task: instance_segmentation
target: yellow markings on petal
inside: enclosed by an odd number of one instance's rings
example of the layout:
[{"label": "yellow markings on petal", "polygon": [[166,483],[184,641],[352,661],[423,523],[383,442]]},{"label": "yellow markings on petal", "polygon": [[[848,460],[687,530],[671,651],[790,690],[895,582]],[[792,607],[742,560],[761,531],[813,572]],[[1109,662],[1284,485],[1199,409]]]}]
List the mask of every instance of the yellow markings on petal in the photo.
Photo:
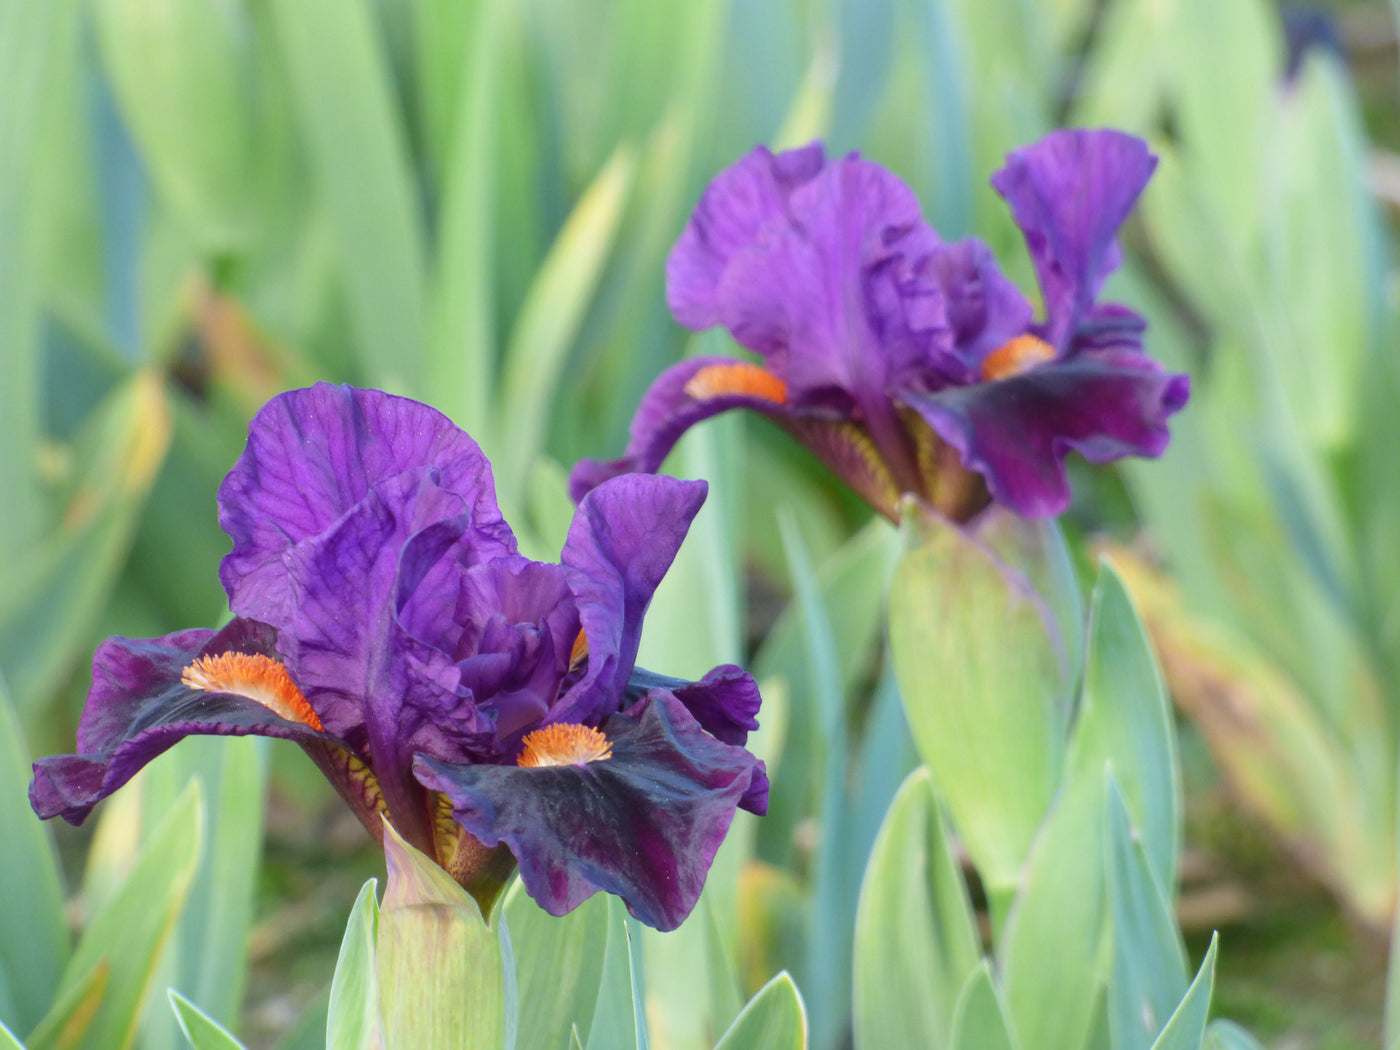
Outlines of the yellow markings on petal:
[{"label": "yellow markings on petal", "polygon": [[181,678],[182,683],[192,689],[238,695],[262,705],[283,719],[300,723],[322,732],[323,727],[318,717],[281,663],[265,655],[235,652],[199,657],[184,669]]},{"label": "yellow markings on petal", "polygon": [[589,656],[589,649],[585,631],[580,629],[573,644],[568,667],[570,673],[578,672],[586,663]]},{"label": "yellow markings on petal", "polygon": [[[347,749],[331,744],[332,749],[337,752],[344,770],[347,782],[357,789],[366,812],[382,815],[387,814],[387,807],[374,772],[364,761]],[[314,726],[320,728],[319,721],[315,721]]]},{"label": "yellow markings on petal", "polygon": [[1001,379],[1020,374],[1037,365],[1054,358],[1056,352],[1048,343],[1032,335],[1023,334],[1013,338],[987,355],[982,362],[980,372],[982,380],[989,381]]},{"label": "yellow markings on petal", "polygon": [[759,398],[779,404],[785,403],[787,391],[785,382],[778,376],[757,365],[745,362],[708,365],[698,370],[685,385],[684,392],[698,401],[726,395],[740,395]]},{"label": "yellow markings on petal", "polygon": [[603,733],[595,728],[574,724],[556,723],[531,732],[523,738],[524,748],[516,764],[522,767],[536,767],[570,765],[578,765],[610,759],[612,753],[611,744]]},{"label": "yellow markings on petal", "polygon": [[897,523],[899,489],[873,440],[864,428],[852,422],[821,419],[799,419],[784,422],[784,427],[875,509]]},{"label": "yellow markings on petal", "polygon": [[917,462],[925,500],[943,515],[957,522],[966,522],[989,504],[990,498],[981,475],[964,467],[958,452],[943,441],[922,417],[912,410],[902,407],[900,414],[903,425],[914,441]]},{"label": "yellow markings on petal", "polygon": [[429,792],[431,802],[434,833],[434,845],[439,865],[450,870],[449,866],[458,853],[465,830],[455,819],[453,801],[447,796],[438,792]]}]

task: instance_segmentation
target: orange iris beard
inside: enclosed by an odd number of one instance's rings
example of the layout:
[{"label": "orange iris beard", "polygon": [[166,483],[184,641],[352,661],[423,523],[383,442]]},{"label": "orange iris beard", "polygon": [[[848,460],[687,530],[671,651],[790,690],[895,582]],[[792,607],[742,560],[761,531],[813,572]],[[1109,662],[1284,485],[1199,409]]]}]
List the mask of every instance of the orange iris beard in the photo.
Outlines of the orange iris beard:
[{"label": "orange iris beard", "polygon": [[983,381],[991,381],[1017,375],[1039,364],[1054,358],[1056,352],[1048,343],[1034,336],[1023,334],[1010,340],[991,352],[982,362],[980,371]]},{"label": "orange iris beard", "polygon": [[601,731],[584,725],[556,723],[531,732],[523,738],[524,748],[516,765],[523,767],[535,767],[584,764],[611,758],[611,744]]},{"label": "orange iris beard", "polygon": [[708,365],[697,371],[684,386],[685,393],[698,401],[726,395],[739,395],[755,397],[780,404],[786,403],[786,384],[781,378],[759,366],[744,362]]},{"label": "orange iris beard", "polygon": [[283,719],[304,724],[319,731],[324,731],[318,717],[281,663],[264,655],[235,652],[199,657],[183,670],[181,682],[191,689],[237,695],[261,704]]}]

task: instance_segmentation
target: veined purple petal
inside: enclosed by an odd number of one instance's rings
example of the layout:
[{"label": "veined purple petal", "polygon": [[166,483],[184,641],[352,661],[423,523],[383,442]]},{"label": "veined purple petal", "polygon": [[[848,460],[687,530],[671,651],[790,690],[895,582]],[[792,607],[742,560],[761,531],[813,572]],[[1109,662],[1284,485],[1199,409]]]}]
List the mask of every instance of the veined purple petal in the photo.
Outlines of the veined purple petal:
[{"label": "veined purple petal", "polygon": [[514,540],[497,507],[489,464],[474,441],[439,412],[421,403],[375,390],[362,390],[320,383],[274,397],[253,419],[246,448],[219,490],[220,523],[235,543],[221,565],[220,576],[235,611],[283,627],[290,615],[289,578],[282,559],[289,548],[328,529],[379,484],[409,470],[436,467],[440,487],[461,496],[475,531],[493,537],[502,549],[514,550]]},{"label": "veined purple petal", "polygon": [[1116,130],[1075,130],[1055,131],[1035,143],[1008,155],[1006,166],[992,176],[992,185],[1005,199],[1024,234],[1044,297],[1048,342],[1062,349],[1080,318],[1088,312],[1106,278],[1120,263],[1116,234],[1155,169],[1156,159],[1141,140]]},{"label": "veined purple petal", "polygon": [[551,715],[551,720],[595,724],[598,718],[617,709],[634,666],[645,612],[709,490],[703,481],[686,482],[660,475],[630,474],[607,481],[588,493],[580,502],[563,549],[561,558],[577,607],[588,650],[586,675],[567,692]]},{"label": "veined purple petal", "polygon": [[692,381],[707,369],[727,369],[740,364],[732,358],[709,356],[687,359],[668,368],[653,382],[640,403],[631,425],[631,437],[623,457],[613,461],[580,460],[570,474],[570,495],[577,502],[589,491],[609,479],[627,473],[655,473],[683,433],[696,423],[731,408],[747,408],[779,419],[791,412],[781,401],[745,392],[707,394],[693,390]]},{"label": "veined purple petal", "polygon": [[600,889],[619,895],[638,919],[662,931],[676,928],[694,907],[716,852],[744,796],[759,800],[755,782],[764,777],[761,763],[742,749],[721,743],[706,734],[675,698],[658,690],[631,711],[610,716],[599,726],[611,745],[611,757],[583,764],[527,768],[503,766],[455,766],[419,755],[414,768],[423,785],[450,798],[455,819],[488,848],[504,841],[517,857],[524,887],[547,912],[562,916]]},{"label": "veined purple petal", "polygon": [[860,405],[882,397],[891,377],[906,375],[933,357],[948,339],[939,289],[922,277],[921,261],[939,247],[938,237],[923,221],[917,199],[904,183],[882,167],[852,155],[827,165],[818,175],[792,189],[784,221],[770,222],[752,243],[732,255],[715,292],[716,316],[738,342],[766,356],[771,369],[787,382],[793,404],[829,398],[834,390]]},{"label": "veined purple petal", "polygon": [[78,730],[78,754],[43,757],[35,762],[29,800],[41,818],[59,817],[80,825],[96,804],[126,783],[146,764],[188,735],[258,735],[285,738],[313,747],[340,742],[306,722],[283,716],[266,704],[239,694],[194,688],[182,681],[183,670],[200,657],[234,653],[275,659],[275,633],[269,626],[236,619],[220,632],[195,628],[154,639],[109,638],[98,648],[93,661],[93,682]]},{"label": "veined purple petal", "polygon": [[716,298],[720,281],[733,256],[756,240],[769,222],[782,221],[791,191],[816,175],[825,165],[824,150],[819,142],[801,149],[775,154],[760,145],[713,180],[702,197],[690,221],[667,260],[667,299],[679,323],[699,331],[720,323]]},{"label": "veined purple petal", "polygon": [[279,641],[292,673],[309,697],[314,697],[325,723],[334,733],[345,734],[379,717],[397,723],[407,691],[414,688],[401,657],[400,628],[395,619],[396,582],[401,554],[410,538],[432,526],[434,531],[465,532],[467,512],[460,498],[435,484],[432,470],[420,468],[385,481],[324,532],[297,545],[286,557],[291,605],[289,627]]},{"label": "veined purple petal", "polygon": [[[371,757],[387,806],[401,832],[415,842],[429,841],[426,811],[410,769],[412,752],[423,749],[447,758],[461,758],[487,729],[471,702],[458,697],[456,667],[434,664],[396,618],[401,558],[411,538],[425,534],[439,541],[454,531],[469,536],[471,516],[460,497],[439,487],[435,468],[416,468],[382,481],[329,529],[296,545],[286,556],[291,607],[289,627],[278,641],[294,677],[321,713],[327,729],[364,748]],[[454,598],[457,581],[449,580]]]},{"label": "veined purple petal", "polygon": [[454,655],[461,670],[463,687],[472,690],[479,710],[493,721],[498,741],[513,736],[545,719],[565,677],[580,628],[580,617],[564,570],[559,566],[518,557],[494,560],[464,573],[455,620],[462,627]]},{"label": "veined purple petal", "polygon": [[1165,373],[1153,360],[1132,351],[1088,350],[1069,360],[1052,362],[998,381],[947,389],[931,394],[909,394],[906,398],[942,439],[959,452],[965,466],[983,475],[994,498],[1027,518],[1060,514],[1069,505],[1070,493],[1064,470],[1064,457],[1074,449],[1091,462],[1101,463],[1129,455],[1156,456],[1165,450],[1169,439],[1166,418],[1183,406],[1189,397],[1189,377]]}]

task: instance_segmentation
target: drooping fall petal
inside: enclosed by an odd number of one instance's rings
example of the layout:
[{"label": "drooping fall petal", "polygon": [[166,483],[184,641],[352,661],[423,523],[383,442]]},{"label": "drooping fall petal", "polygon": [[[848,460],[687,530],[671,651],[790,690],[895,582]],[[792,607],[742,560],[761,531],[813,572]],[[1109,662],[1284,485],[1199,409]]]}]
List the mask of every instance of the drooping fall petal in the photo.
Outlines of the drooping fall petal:
[{"label": "drooping fall petal", "polygon": [[[81,824],[95,805],[120,787],[152,760],[188,735],[260,735],[289,739],[305,744],[340,743],[323,731],[317,718],[275,657],[275,632],[267,625],[236,619],[220,632],[196,628],[153,639],[110,638],[99,647],[93,661],[93,685],[78,729],[78,754],[43,757],[35,762],[30,801],[40,817],[61,816],[71,824]],[[222,660],[219,666],[201,663],[206,660]]]},{"label": "drooping fall petal", "polygon": [[724,744],[706,734],[675,697],[659,690],[628,712],[610,716],[598,728],[611,747],[608,757],[586,762],[528,767],[450,765],[421,755],[414,766],[423,785],[450,798],[455,818],[485,846],[505,842],[517,858],[525,888],[546,911],[561,916],[601,889],[619,895],[638,919],[660,930],[675,929],[695,905],[715,854],[742,799],[748,796],[754,809],[766,810],[766,793],[753,790],[760,777],[766,786],[762,764],[743,749]]}]

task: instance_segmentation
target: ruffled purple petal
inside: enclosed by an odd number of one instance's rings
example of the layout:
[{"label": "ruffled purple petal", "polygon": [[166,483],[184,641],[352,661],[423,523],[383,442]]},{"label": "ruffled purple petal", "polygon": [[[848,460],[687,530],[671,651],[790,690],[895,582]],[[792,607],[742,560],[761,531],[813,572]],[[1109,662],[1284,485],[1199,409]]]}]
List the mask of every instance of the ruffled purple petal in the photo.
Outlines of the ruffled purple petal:
[{"label": "ruffled purple petal", "polygon": [[328,529],[379,484],[408,470],[436,467],[440,487],[461,496],[475,531],[493,538],[502,549],[514,550],[514,540],[497,507],[489,464],[474,441],[439,412],[421,403],[376,391],[321,384],[271,399],[251,422],[248,445],[219,490],[220,524],[233,540],[233,549],[220,566],[220,576],[235,612],[283,627],[290,615],[289,579],[282,558],[291,547]]},{"label": "ruffled purple petal", "polygon": [[662,475],[630,474],[610,480],[588,493],[578,505],[561,557],[577,607],[589,654],[585,675],[567,691],[551,713],[549,720],[590,724],[619,708],[636,659],[645,612],[659,583],[670,566],[709,489],[704,481],[682,481]]},{"label": "ruffled purple petal", "polygon": [[1012,338],[1026,331],[1032,319],[1033,308],[1018,287],[1002,274],[990,249],[980,240],[970,238],[946,246],[931,257],[927,264],[929,276],[942,290],[959,369],[956,373],[939,367],[941,361],[923,375],[894,377],[892,385],[931,389],[944,384],[960,385],[976,381],[981,361],[990,353]]},{"label": "ruffled purple petal", "polygon": [[509,738],[545,719],[569,668],[573,647],[580,630],[579,614],[564,571],[559,566],[516,557],[495,560],[464,573],[455,620],[462,628],[455,653],[462,676],[462,686],[472,691],[479,710],[493,721],[497,740]]},{"label": "ruffled purple petal", "polygon": [[154,639],[109,638],[98,648],[93,661],[93,682],[79,727],[78,754],[43,757],[34,763],[30,803],[41,818],[61,816],[71,824],[81,824],[96,804],[129,781],[145,765],[188,735],[260,735],[288,739],[313,747],[338,741],[306,724],[281,717],[268,707],[244,696],[191,688],[181,681],[183,670],[200,656],[237,652],[274,657],[275,632],[266,625],[236,619],[220,632],[195,628]]},{"label": "ruffled purple petal", "polygon": [[1001,380],[927,394],[911,392],[904,397],[943,440],[958,451],[965,466],[983,475],[993,498],[1025,517],[1048,517],[1064,511],[1071,500],[1063,460],[1071,449],[1098,464],[1129,455],[1157,456],[1170,441],[1166,418],[1183,406],[1189,397],[1189,377],[1165,373],[1155,362],[1131,350],[1091,350],[1068,360],[1049,363]]},{"label": "ruffled purple petal", "polygon": [[756,683],[750,674],[736,665],[722,665],[713,669],[698,682],[662,675],[640,668],[634,668],[627,685],[627,699],[629,703],[637,701],[653,690],[661,689],[672,693],[707,732],[724,743],[740,746],[745,745],[749,733],[758,729],[757,715],[761,705],[761,697]]},{"label": "ruffled purple petal", "polygon": [[562,916],[600,889],[620,896],[637,919],[662,931],[677,928],[695,905],[716,852],[743,797],[759,795],[753,784],[762,774],[762,764],[745,750],[724,744],[707,735],[674,697],[657,691],[631,711],[610,716],[600,727],[611,743],[611,758],[586,764],[527,768],[504,766],[456,766],[419,755],[414,768],[423,785],[450,798],[455,819],[488,848],[504,841],[517,857],[524,887],[547,912]]},{"label": "ruffled purple petal", "polygon": [[1120,254],[1115,237],[1155,168],[1157,160],[1141,140],[1116,130],[1057,130],[1033,144],[1008,155],[1006,166],[992,176],[992,185],[1004,197],[1025,237],[1044,297],[1048,341],[1061,350],[1078,321],[1089,311],[1106,277],[1120,264]]},{"label": "ruffled purple petal", "polygon": [[839,390],[859,405],[879,400],[892,377],[902,377],[925,366],[943,349],[949,337],[940,289],[924,277],[923,261],[939,247],[938,237],[923,221],[917,198],[903,182],[882,167],[852,155],[832,163],[792,191],[784,220],[767,223],[760,237],[732,256],[715,293],[716,316],[738,342],[768,357],[768,366],[788,383],[791,402],[799,405]]},{"label": "ruffled purple petal", "polygon": [[666,264],[668,304],[679,323],[699,331],[721,322],[716,295],[723,275],[733,256],[757,240],[770,222],[782,221],[791,192],[818,174],[825,165],[824,150],[820,143],[776,155],[760,145],[713,180],[701,198],[690,221],[669,256]]},{"label": "ruffled purple petal", "polygon": [[[350,740],[370,753],[387,806],[401,832],[416,842],[428,840],[427,816],[410,768],[412,753],[422,750],[456,760],[489,729],[470,700],[458,696],[458,673],[454,665],[434,663],[423,645],[406,632],[395,614],[400,597],[399,576],[402,556],[411,539],[426,534],[433,548],[444,548],[454,531],[459,538],[472,535],[472,516],[460,497],[438,486],[436,469],[419,467],[381,482],[328,530],[295,546],[286,556],[291,606],[290,625],[278,641],[293,675],[331,732]],[[429,573],[422,578],[449,584],[455,601],[457,580]]]},{"label": "ruffled purple petal", "polygon": [[746,408],[780,419],[792,414],[785,405],[767,398],[738,394],[703,397],[692,396],[685,388],[705,368],[736,365],[733,358],[709,356],[688,359],[668,368],[653,382],[642,399],[631,424],[629,443],[623,457],[610,461],[583,459],[574,466],[569,479],[570,494],[576,503],[589,491],[609,479],[627,473],[655,473],[684,432],[700,421],[732,408]]},{"label": "ruffled purple petal", "polygon": [[316,705],[328,730],[345,736],[377,718],[399,723],[406,696],[418,683],[411,682],[402,654],[401,630],[394,617],[397,578],[401,553],[411,537],[423,530],[462,534],[468,517],[461,499],[436,485],[430,470],[419,469],[385,481],[326,531],[297,545],[286,557],[291,611],[289,628],[279,642],[295,680]]}]

